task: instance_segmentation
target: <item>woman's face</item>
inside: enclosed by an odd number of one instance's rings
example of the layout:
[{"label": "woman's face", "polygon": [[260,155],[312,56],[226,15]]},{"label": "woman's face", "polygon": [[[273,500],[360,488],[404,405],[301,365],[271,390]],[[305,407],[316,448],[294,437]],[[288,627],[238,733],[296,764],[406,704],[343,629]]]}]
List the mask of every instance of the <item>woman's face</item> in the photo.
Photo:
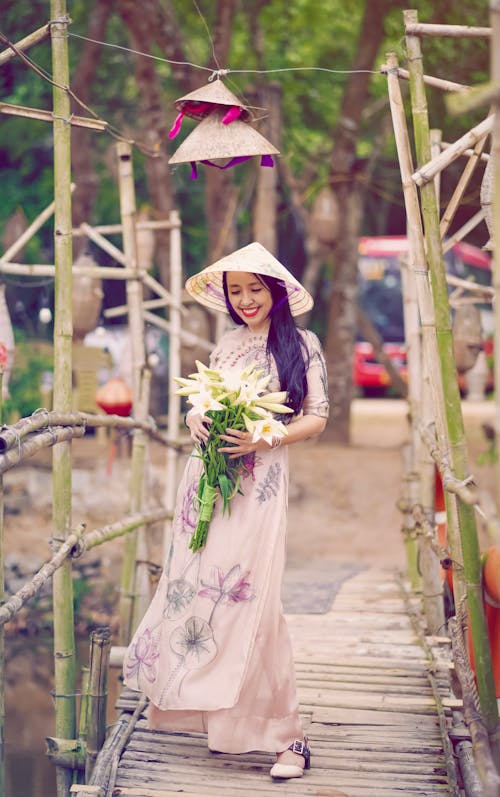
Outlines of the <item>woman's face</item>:
[{"label": "woman's face", "polygon": [[229,300],[234,311],[239,316],[252,332],[263,333],[268,331],[270,323],[269,314],[273,305],[271,292],[255,274],[242,272],[227,272],[227,288]]}]

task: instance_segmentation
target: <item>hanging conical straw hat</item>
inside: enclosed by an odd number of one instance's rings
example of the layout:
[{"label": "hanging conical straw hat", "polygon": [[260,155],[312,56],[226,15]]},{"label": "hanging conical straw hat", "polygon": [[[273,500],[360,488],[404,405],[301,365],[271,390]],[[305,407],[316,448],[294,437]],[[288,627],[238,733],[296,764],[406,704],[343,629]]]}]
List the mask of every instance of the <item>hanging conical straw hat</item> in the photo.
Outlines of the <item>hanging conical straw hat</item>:
[{"label": "hanging conical straw hat", "polygon": [[247,107],[230,91],[220,79],[217,79],[176,100],[174,104],[178,111],[184,111],[185,115],[197,119],[206,116],[211,113],[212,109],[208,108],[204,109],[201,106],[196,112],[192,112],[188,107],[194,103],[209,103],[216,105],[241,108],[240,120],[247,120],[251,118],[251,114]]},{"label": "hanging conical straw hat", "polygon": [[189,294],[199,302],[213,310],[228,312],[223,289],[222,276],[223,272],[242,272],[267,275],[283,282],[287,290],[290,309],[293,315],[299,315],[311,309],[313,305],[313,300],[310,294],[290,272],[263,246],[259,242],[254,242],[222,258],[187,280],[185,287]]},{"label": "hanging conical straw hat", "polygon": [[222,123],[223,111],[213,111],[189,134],[169,160],[170,164],[232,158],[235,157],[279,154],[279,150],[259,133],[249,124],[237,119],[226,125]]}]

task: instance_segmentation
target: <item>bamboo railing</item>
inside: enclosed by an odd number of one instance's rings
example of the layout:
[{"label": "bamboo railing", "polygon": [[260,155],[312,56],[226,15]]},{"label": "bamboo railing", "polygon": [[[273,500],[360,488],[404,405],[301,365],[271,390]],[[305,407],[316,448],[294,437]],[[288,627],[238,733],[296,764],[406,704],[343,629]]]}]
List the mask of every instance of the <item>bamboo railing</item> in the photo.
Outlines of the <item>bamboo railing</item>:
[{"label": "bamboo railing", "polygon": [[[481,210],[444,245],[442,239],[448,230],[476,165],[481,160],[487,135],[497,130],[499,113],[491,115],[451,145],[432,144],[425,92],[426,85],[460,93],[460,107],[465,108],[471,103],[478,107],[477,93],[458,85],[454,88],[442,81],[434,81],[423,73],[421,38],[428,35],[471,36],[491,36],[498,24],[498,40],[495,48],[497,65],[494,80],[500,76],[500,23],[498,19],[491,29],[466,29],[462,27],[420,25],[416,11],[408,10],[404,14],[408,71],[400,69],[395,55],[389,54],[383,71],[387,74],[389,96],[408,224],[409,260],[403,281],[405,304],[415,295],[419,307],[424,369],[419,372],[417,348],[413,342],[414,326],[405,319],[408,351],[410,413],[414,430],[418,430],[421,443],[421,458],[416,481],[414,469],[419,443],[412,435],[413,452],[408,459],[407,478],[413,485],[408,495],[413,508],[405,504],[405,519],[412,510],[419,540],[424,602],[426,607],[426,592],[436,592],[435,563],[446,558],[453,564],[454,597],[457,613],[466,610],[471,629],[477,688],[477,707],[484,732],[476,749],[484,795],[496,796],[500,780],[493,761],[498,752],[499,725],[490,649],[482,596],[480,555],[474,514],[480,510],[468,466],[460,396],[452,347],[447,275],[444,268],[443,255],[454,243],[467,235],[485,216]],[[441,475],[446,496],[448,542],[446,551],[436,541],[433,511],[433,480],[434,462]],[[469,158],[441,220],[438,212],[439,176],[450,163],[466,154]],[[416,162],[414,167],[399,81],[409,78]],[[476,292],[477,300],[490,300],[500,287],[495,265],[494,290]],[[436,620],[435,601],[431,600],[426,609],[428,624]],[[500,315],[496,306],[496,351],[500,351]],[[500,384],[500,357],[496,357],[496,385]],[[420,383],[422,392],[411,386],[412,378]],[[495,201],[500,204],[500,174]],[[468,662],[466,678],[474,680]],[[467,290],[472,286],[459,284],[457,290]],[[500,218],[497,213],[498,238],[500,234]],[[458,669],[463,672],[463,655]],[[456,634],[456,623],[449,627]],[[416,491],[421,501],[416,503]]]}]

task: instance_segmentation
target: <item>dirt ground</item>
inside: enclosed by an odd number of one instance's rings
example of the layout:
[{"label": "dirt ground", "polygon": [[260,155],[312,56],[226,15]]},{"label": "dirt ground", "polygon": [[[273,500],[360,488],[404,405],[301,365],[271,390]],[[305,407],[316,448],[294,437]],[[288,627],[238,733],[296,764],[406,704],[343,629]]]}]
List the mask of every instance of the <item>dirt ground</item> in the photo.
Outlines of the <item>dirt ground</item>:
[{"label": "dirt ground", "polygon": [[[397,400],[359,400],[352,404],[352,445],[348,447],[331,445],[321,441],[298,444],[290,449],[291,476],[290,481],[288,556],[289,565],[294,568],[313,561],[324,560],[400,568],[404,568],[404,549],[400,530],[402,517],[397,505],[401,492],[402,470],[402,447],[408,439],[405,401]],[[6,555],[23,559],[34,567],[49,558],[48,540],[52,531],[50,455],[49,451],[5,474],[6,498]],[[105,469],[110,445],[101,439],[89,436],[73,442],[73,491],[74,497],[73,520],[75,525],[83,521],[91,529],[119,519],[127,510],[128,462],[126,456],[117,456],[110,476]],[[490,507],[495,488],[494,467],[478,464],[478,459],[488,448],[481,426],[485,421],[493,422],[494,406],[491,402],[472,403],[464,401],[463,408],[469,446],[469,463],[486,507]],[[97,558],[112,580],[116,579],[123,542],[118,540],[87,554]],[[158,503],[162,500],[165,452],[154,445],[151,452],[152,465],[148,479],[151,492]],[[161,529],[153,533],[152,560],[161,561]],[[480,528],[481,546],[486,547],[488,540]]]}]

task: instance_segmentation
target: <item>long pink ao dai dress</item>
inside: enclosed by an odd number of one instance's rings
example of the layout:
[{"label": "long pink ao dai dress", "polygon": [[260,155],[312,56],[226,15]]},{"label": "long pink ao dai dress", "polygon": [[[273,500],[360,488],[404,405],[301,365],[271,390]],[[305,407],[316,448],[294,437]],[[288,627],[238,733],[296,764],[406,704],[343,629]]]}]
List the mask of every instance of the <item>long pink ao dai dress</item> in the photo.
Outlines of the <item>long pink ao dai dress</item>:
[{"label": "long pink ao dai dress", "polygon": [[[242,469],[242,494],[232,500],[230,517],[223,515],[217,501],[205,548],[195,554],[187,547],[198,518],[197,493],[202,467],[200,460],[190,456],[179,486],[173,524],[171,549],[155,595],[128,648],[124,664],[125,684],[149,696],[148,725],[154,729],[207,732],[209,748],[230,753],[258,750],[273,752],[284,750],[294,738],[302,738],[303,732],[299,719],[291,644],[282,611],[280,592],[284,568],[288,491],[288,448],[280,447],[246,457]],[[273,375],[268,390],[280,390],[275,360],[266,354],[267,335],[255,335],[244,326],[224,334],[209,360],[213,367],[242,369],[254,361]],[[325,364],[318,339],[311,331],[302,332],[310,356],[307,374],[308,391],[302,413],[325,417],[329,411]]]}]

